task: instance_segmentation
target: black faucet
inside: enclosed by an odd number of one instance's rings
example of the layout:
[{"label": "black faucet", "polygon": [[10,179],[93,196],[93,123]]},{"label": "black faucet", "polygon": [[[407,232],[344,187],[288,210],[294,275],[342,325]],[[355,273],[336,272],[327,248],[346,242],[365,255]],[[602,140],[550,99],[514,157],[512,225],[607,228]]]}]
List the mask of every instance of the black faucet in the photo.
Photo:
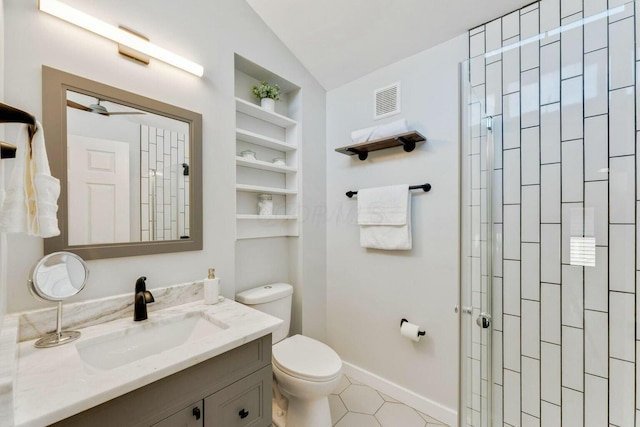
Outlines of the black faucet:
[{"label": "black faucet", "polygon": [[135,285],[134,304],[134,321],[140,321],[148,319],[147,312],[147,303],[152,303],[155,301],[153,296],[150,292],[146,290],[146,276],[141,276],[143,277],[138,278]]}]

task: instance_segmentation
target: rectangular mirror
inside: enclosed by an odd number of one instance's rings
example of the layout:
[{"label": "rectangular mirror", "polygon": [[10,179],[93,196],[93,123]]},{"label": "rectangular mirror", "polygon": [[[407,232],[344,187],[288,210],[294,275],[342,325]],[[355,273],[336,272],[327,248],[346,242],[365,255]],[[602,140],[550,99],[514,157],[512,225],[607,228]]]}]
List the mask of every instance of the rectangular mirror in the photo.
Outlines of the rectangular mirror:
[{"label": "rectangular mirror", "polygon": [[202,115],[87,79],[43,66],[43,122],[47,150],[53,175],[61,180],[58,217],[61,235],[44,240],[45,253],[68,250],[88,260],[202,249]]}]

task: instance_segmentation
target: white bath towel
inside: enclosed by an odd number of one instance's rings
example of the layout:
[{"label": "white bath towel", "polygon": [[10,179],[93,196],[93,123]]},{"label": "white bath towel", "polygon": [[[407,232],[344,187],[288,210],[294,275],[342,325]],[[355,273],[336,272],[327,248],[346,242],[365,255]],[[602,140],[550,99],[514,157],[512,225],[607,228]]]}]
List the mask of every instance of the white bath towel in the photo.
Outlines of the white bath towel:
[{"label": "white bath towel", "polygon": [[408,124],[406,119],[401,119],[385,124],[357,130],[351,132],[352,143],[356,144],[374,140],[408,132],[409,130]]},{"label": "white bath towel", "polygon": [[412,246],[411,225],[411,195],[407,184],[358,190],[358,223],[360,227],[360,243],[362,247],[391,250],[410,250]]},{"label": "white bath towel", "polygon": [[29,235],[43,237],[52,237],[60,234],[57,218],[58,207],[57,202],[60,192],[60,183],[58,179],[51,176],[44,140],[44,132],[41,124],[37,121],[37,130],[30,142],[29,137],[28,126],[21,126],[17,140],[16,160],[4,202],[1,208],[0,223],[0,230],[12,233],[25,232]]}]

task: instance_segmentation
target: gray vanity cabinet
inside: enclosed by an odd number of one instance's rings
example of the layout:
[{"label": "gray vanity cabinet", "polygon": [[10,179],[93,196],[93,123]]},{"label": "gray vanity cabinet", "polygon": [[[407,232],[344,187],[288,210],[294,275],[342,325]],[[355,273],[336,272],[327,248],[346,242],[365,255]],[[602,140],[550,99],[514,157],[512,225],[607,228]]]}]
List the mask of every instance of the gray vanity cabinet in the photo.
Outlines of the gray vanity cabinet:
[{"label": "gray vanity cabinet", "polygon": [[196,427],[266,427],[271,425],[271,396],[272,392],[271,339],[270,334],[215,357],[68,418],[52,425],[59,427],[114,427],[175,427],[179,426]]}]

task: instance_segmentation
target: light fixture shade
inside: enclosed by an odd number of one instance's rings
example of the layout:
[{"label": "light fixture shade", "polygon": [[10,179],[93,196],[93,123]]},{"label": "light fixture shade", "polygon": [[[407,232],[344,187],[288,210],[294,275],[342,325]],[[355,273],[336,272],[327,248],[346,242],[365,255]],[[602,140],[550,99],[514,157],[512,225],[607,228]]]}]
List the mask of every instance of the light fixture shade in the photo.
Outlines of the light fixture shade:
[{"label": "light fixture shade", "polygon": [[44,12],[118,43],[129,47],[135,50],[200,77],[204,75],[204,68],[200,65],[154,44],[140,38],[115,26],[109,24],[94,17],[69,6],[57,0],[39,0],[39,9]]}]

